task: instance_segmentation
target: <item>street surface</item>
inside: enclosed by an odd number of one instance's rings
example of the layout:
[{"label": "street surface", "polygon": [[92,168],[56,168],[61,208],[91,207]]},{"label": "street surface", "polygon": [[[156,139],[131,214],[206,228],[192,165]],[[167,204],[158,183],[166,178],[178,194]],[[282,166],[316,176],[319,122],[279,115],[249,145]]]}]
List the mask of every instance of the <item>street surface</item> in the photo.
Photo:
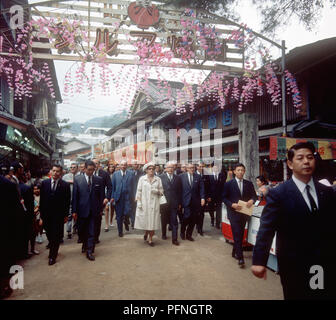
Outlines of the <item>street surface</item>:
[{"label": "street surface", "polygon": [[237,261],[231,257],[232,245],[225,242],[220,230],[210,227],[210,216],[206,213],[204,224],[204,237],[194,234],[195,242],[179,240],[181,244],[178,248],[171,243],[171,232],[167,232],[168,240],[161,240],[161,231],[154,237],[155,247],[150,247],[143,239],[143,231],[131,230],[125,233],[124,238],[119,238],[116,226],[112,227],[106,234],[103,229],[100,237],[101,243],[96,246],[95,253],[96,260],[91,263],[81,251],[81,244],[77,244],[77,234],[69,241],[65,235],[64,243],[60,248],[56,265],[48,266],[48,251],[45,247],[47,242],[44,234],[44,244],[36,244],[41,254],[23,262],[24,272],[24,289],[14,291],[9,300],[49,300],[60,299],[64,300],[87,299],[99,300],[110,299],[114,300],[135,299],[154,300],[158,299],[177,300],[183,299],[188,300],[208,299],[219,300],[245,299],[254,300],[264,299],[271,300],[283,299],[280,277],[268,269],[267,281],[255,278],[250,271],[252,259],[252,252],[244,252],[246,267],[241,270],[237,265]]}]

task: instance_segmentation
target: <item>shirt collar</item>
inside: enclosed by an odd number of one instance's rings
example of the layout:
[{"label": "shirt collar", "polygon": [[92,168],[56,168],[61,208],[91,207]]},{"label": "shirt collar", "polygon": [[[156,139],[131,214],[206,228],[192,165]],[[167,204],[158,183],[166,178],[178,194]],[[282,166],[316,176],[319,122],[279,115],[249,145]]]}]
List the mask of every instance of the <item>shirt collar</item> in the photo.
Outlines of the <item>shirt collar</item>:
[{"label": "shirt collar", "polygon": [[241,181],[243,182],[243,179],[241,179],[241,180],[236,177],[235,178],[238,184],[240,180]]},{"label": "shirt collar", "polygon": [[[293,180],[296,185],[302,194],[304,192],[307,185],[307,184],[303,182],[294,176],[294,174],[293,173],[292,178]],[[308,181],[308,185],[312,188],[311,189],[315,191],[315,187],[312,177],[309,182]]]}]

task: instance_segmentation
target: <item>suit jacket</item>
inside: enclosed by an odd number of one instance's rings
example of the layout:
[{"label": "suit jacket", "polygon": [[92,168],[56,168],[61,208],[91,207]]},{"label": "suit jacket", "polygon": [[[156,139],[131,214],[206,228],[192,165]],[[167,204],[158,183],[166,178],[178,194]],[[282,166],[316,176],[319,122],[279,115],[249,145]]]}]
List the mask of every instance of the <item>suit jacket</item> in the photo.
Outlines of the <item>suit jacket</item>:
[{"label": "suit jacket", "polygon": [[170,181],[166,173],[164,173],[160,175],[160,179],[161,179],[164,191],[164,195],[167,201],[167,204],[162,206],[168,206],[172,209],[176,209],[177,210],[182,201],[181,196],[181,182],[179,176],[178,176],[174,174],[173,175],[172,181]]},{"label": "suit jacket", "polygon": [[61,179],[59,180],[55,191],[53,196],[51,189],[51,179],[47,179],[42,181],[41,189],[40,194],[40,211],[42,220],[47,223],[52,222],[50,223],[56,222],[63,223],[65,217],[68,216],[69,212],[71,195],[69,183],[66,182]]},{"label": "suit jacket", "polygon": [[201,178],[203,182],[204,186],[204,188],[205,198],[203,199],[208,199],[210,195],[210,176],[208,175],[202,174],[204,175],[202,175],[197,172],[196,172]]},{"label": "suit jacket", "polygon": [[245,218],[248,216],[235,211],[232,207],[232,203],[238,203],[239,200],[246,201],[252,200],[256,201],[257,198],[255,190],[253,185],[250,181],[243,179],[243,194],[241,195],[239,187],[237,182],[235,178],[224,184],[222,197],[225,204],[227,208],[228,218],[234,220],[238,220],[245,216]]},{"label": "suit jacket", "polygon": [[85,175],[80,175],[75,177],[74,183],[72,205],[72,213],[77,213],[79,218],[87,218],[91,211],[93,216],[98,216],[103,210],[103,203],[105,196],[105,192],[103,179],[98,176],[92,176],[92,180],[91,191],[90,191]]},{"label": "suit jacket", "polygon": [[224,185],[226,182],[227,175],[224,173],[219,173],[217,181],[215,179],[213,175],[210,175],[209,178],[210,189],[209,194],[210,199],[211,197],[212,202],[217,203],[217,204],[222,202],[222,196]]},{"label": "suit jacket", "polygon": [[136,194],[138,183],[139,180],[142,175],[144,174],[142,170],[132,170],[134,169],[130,170],[130,172],[134,175],[133,180],[133,192],[132,199],[130,200],[135,201]]},{"label": "suit jacket", "polygon": [[33,188],[27,185],[22,182],[19,183],[20,192],[21,196],[24,201],[24,204],[27,211],[25,212],[25,216],[29,219],[33,219],[34,217],[34,199]]},{"label": "suit jacket", "polygon": [[[115,172],[112,177],[112,197],[116,203],[118,202],[121,196],[122,190],[122,180],[123,178],[121,174],[121,170]],[[134,174],[132,173],[128,170],[126,170],[125,173],[126,175],[125,180],[127,191],[128,189],[128,195],[127,193],[126,198],[129,202],[133,196],[133,200],[135,199],[134,194]]]},{"label": "suit jacket", "polygon": [[106,199],[111,200],[112,188],[111,180],[110,176],[107,172],[100,168],[98,172],[98,176],[102,178],[103,180],[104,190],[105,194],[105,198],[108,198]]},{"label": "suit jacket", "polygon": [[201,207],[201,199],[205,199],[204,183],[203,182],[201,178],[201,176],[196,173],[193,174],[193,183],[191,187],[190,185],[188,175],[188,173],[184,173],[179,176],[181,181],[182,197],[182,206],[185,208],[191,206],[197,207]]},{"label": "suit jacket", "polygon": [[271,246],[275,232],[277,233],[276,244],[276,249],[279,265],[280,272],[285,268],[297,265],[306,265],[310,266],[319,262],[324,258],[329,258],[335,262],[335,250],[330,248],[333,242],[334,229],[336,221],[335,216],[335,196],[331,188],[314,181],[318,199],[318,203],[319,209],[317,215],[312,215],[301,193],[292,179],[290,179],[277,187],[270,190],[266,197],[266,205],[262,213],[260,227],[258,232],[253,254],[253,264],[266,266]]}]

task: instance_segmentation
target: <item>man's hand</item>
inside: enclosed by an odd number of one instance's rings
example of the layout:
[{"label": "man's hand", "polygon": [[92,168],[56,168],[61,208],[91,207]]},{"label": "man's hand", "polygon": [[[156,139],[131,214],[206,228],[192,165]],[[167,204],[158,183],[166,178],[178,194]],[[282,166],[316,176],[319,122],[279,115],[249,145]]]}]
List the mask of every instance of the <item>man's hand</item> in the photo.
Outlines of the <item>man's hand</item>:
[{"label": "man's hand", "polygon": [[111,198],[111,204],[115,201],[113,200],[115,199]]},{"label": "man's hand", "polygon": [[232,206],[233,209],[238,211],[242,209],[242,207],[236,203],[233,203]]},{"label": "man's hand", "polygon": [[252,265],[251,270],[254,275],[259,278],[264,278],[265,281],[267,278],[267,271],[266,267],[257,265]]},{"label": "man's hand", "polygon": [[43,224],[43,222],[41,218],[39,221],[39,226],[41,227]]},{"label": "man's hand", "polygon": [[106,205],[109,201],[106,197],[103,202],[103,206],[107,206]]},{"label": "man's hand", "polygon": [[77,222],[77,213],[73,213],[72,215],[75,222],[76,220]]},{"label": "man's hand", "polygon": [[209,202],[211,202],[211,198],[210,197],[206,200]]},{"label": "man's hand", "polygon": [[205,204],[205,199],[201,199],[201,206],[203,207]]},{"label": "man's hand", "polygon": [[249,200],[247,203],[247,208],[250,208],[253,204],[253,200]]}]

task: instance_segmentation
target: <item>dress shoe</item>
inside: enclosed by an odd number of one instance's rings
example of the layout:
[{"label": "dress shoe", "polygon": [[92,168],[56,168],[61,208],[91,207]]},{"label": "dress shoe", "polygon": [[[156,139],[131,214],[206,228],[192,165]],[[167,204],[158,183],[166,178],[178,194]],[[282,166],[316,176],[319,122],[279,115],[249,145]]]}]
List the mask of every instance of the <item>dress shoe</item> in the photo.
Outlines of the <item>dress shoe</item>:
[{"label": "dress shoe", "polygon": [[233,247],[232,253],[232,257],[238,260],[237,256]]},{"label": "dress shoe", "polygon": [[119,233],[119,237],[123,237],[123,233]]},{"label": "dress shoe", "polygon": [[87,259],[91,261],[94,261],[95,259],[95,258],[91,253],[87,253]]},{"label": "dress shoe", "polygon": [[167,236],[163,235],[162,238],[162,240],[167,240]]},{"label": "dress shoe", "polygon": [[87,249],[83,246],[82,247],[82,253],[85,253]]},{"label": "dress shoe", "polygon": [[128,231],[129,231],[129,225],[127,224],[125,224],[125,230]]},{"label": "dress shoe", "polygon": [[148,235],[147,233],[145,236],[144,234],[144,241],[147,241]]},{"label": "dress shoe", "polygon": [[179,246],[180,243],[176,240],[172,241],[172,243],[173,244],[177,246]]},{"label": "dress shoe", "polygon": [[72,239],[72,235],[69,233],[67,237],[67,239]]},{"label": "dress shoe", "polygon": [[95,243],[98,244],[100,243],[100,240],[95,240]]},{"label": "dress shoe", "polygon": [[190,237],[186,237],[187,240],[191,241],[195,241],[191,236]]},{"label": "dress shoe", "polygon": [[244,268],[245,266],[244,260],[243,259],[239,259],[238,264],[240,268]]},{"label": "dress shoe", "polygon": [[220,225],[216,225],[216,228],[219,229],[220,229]]},{"label": "dress shoe", "polygon": [[52,265],[56,263],[56,260],[52,258],[49,258],[49,260],[48,265]]},{"label": "dress shoe", "polygon": [[109,232],[109,229],[107,228],[104,229],[105,232]]},{"label": "dress shoe", "polygon": [[180,236],[182,240],[185,240],[186,239],[185,234],[182,234],[181,232]]},{"label": "dress shoe", "polygon": [[169,224],[168,230],[171,231],[172,231],[172,228]]},{"label": "dress shoe", "polygon": [[154,247],[154,242],[148,242],[148,245],[152,247]]},{"label": "dress shoe", "polygon": [[204,233],[201,231],[198,233],[202,236],[204,236]]},{"label": "dress shoe", "polygon": [[48,243],[46,247],[46,249],[50,249],[50,244]]},{"label": "dress shoe", "polygon": [[78,238],[77,243],[83,243],[83,242],[80,238],[79,240]]}]

